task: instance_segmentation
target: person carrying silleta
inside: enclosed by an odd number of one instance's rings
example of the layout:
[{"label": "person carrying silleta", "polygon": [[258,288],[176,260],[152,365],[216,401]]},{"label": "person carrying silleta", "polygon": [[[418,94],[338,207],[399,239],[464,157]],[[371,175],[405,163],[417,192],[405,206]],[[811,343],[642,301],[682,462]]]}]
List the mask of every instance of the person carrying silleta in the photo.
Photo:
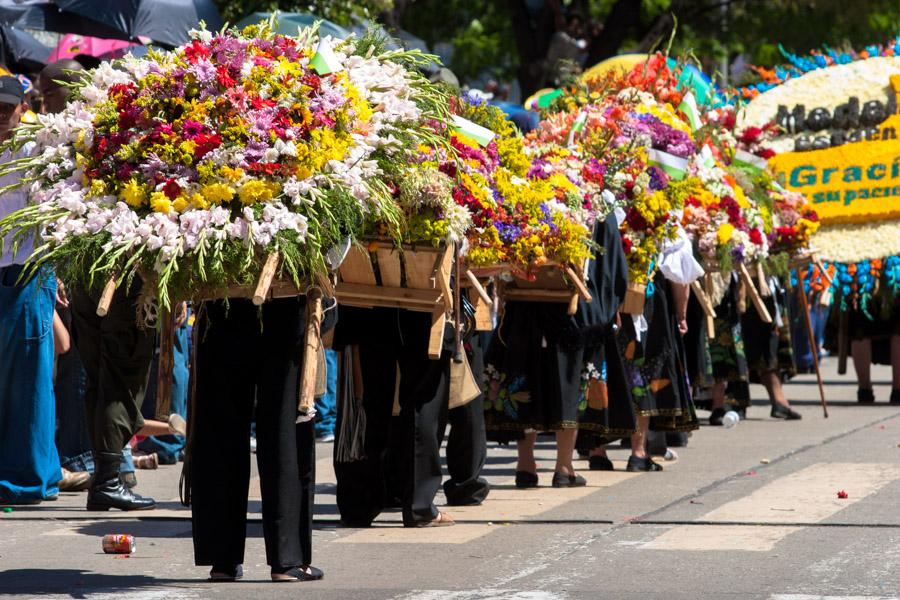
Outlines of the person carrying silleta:
[{"label": "person carrying silleta", "polygon": [[[198,328],[196,364],[196,388],[191,441],[189,447],[192,515],[195,564],[211,567],[210,581],[233,581],[242,577],[244,557],[250,464],[250,428],[255,400],[256,437],[266,555],[273,581],[283,582],[321,579],[324,573],[311,565],[312,522],[315,479],[315,440],[313,414],[306,418],[297,413],[303,363],[317,358],[305,356],[306,297],[273,299],[258,307],[246,298],[203,303],[194,326]],[[321,329],[333,328],[337,310],[328,309]]]}]

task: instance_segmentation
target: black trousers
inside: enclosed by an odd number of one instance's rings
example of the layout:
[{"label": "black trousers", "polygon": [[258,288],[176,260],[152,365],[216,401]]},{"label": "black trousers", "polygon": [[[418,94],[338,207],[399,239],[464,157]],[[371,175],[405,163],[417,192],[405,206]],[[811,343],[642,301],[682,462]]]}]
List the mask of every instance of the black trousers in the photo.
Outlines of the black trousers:
[{"label": "black trousers", "polygon": [[191,450],[192,514],[195,561],[197,565],[231,566],[243,563],[250,470],[250,426],[256,399],[257,460],[261,483],[263,528],[268,565],[278,569],[310,564],[315,475],[315,439],[312,421],[296,425],[300,378],[304,357],[303,340],[306,302],[302,297],[269,301],[259,309],[248,300],[231,300],[227,309],[222,302],[206,303],[197,316],[198,337],[195,409]]},{"label": "black trousers", "polygon": [[[435,519],[439,513],[433,501],[441,483],[441,468],[439,454],[441,437],[439,429],[445,418],[449,380],[449,353],[445,351],[440,360],[430,360],[422,342],[427,340],[430,317],[424,314],[406,314],[395,321],[403,332],[394,342],[364,342],[359,348],[364,390],[363,408],[366,416],[365,459],[347,463],[334,462],[337,481],[337,501],[342,520],[351,525],[367,526],[384,510],[386,491],[386,461],[391,435],[399,436],[397,456],[391,464],[399,481],[404,525],[411,526]],[[399,430],[391,431],[391,418],[398,367],[400,372],[399,395],[400,407]],[[338,411],[338,428],[343,415]]]},{"label": "black trousers", "polygon": [[88,427],[94,452],[121,453],[125,445],[143,424],[140,409],[145,394],[148,372],[155,346],[156,334],[153,328],[139,328],[136,323],[136,305],[141,284],[137,279],[128,291],[122,287],[115,291],[107,316],[99,317],[96,312],[101,290],[72,290],[71,299],[74,341],[86,372],[85,397]]},{"label": "black trousers", "polygon": [[[448,411],[448,420],[450,427],[446,450],[447,469],[450,477],[442,486],[449,505],[468,505],[481,503],[487,496],[490,490],[490,485],[481,475],[486,459],[487,452],[483,397],[479,396],[467,404]],[[487,344],[482,342],[481,335],[476,334],[468,345],[467,352],[471,369],[478,381],[484,369],[483,349]]]}]

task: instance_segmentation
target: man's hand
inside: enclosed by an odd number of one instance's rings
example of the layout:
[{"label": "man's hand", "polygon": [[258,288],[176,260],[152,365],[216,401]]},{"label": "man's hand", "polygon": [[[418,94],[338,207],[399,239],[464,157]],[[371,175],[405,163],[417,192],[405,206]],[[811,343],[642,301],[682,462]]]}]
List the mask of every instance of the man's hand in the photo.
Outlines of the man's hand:
[{"label": "man's hand", "polygon": [[56,303],[60,306],[65,307],[69,307],[69,301],[64,283],[57,277]]},{"label": "man's hand", "polygon": [[175,324],[176,328],[182,327],[185,323],[187,319],[187,302],[182,302],[176,307],[175,314]]}]

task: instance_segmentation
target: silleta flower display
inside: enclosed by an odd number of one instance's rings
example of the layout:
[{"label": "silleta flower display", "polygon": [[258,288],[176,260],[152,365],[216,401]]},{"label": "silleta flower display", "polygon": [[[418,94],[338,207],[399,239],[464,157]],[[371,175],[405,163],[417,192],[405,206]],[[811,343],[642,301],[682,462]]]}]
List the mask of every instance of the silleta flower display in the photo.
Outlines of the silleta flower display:
[{"label": "silleta flower display", "polygon": [[223,286],[252,281],[267,252],[278,251],[283,269],[299,285],[304,277],[325,269],[323,254],[331,245],[357,232],[367,214],[389,222],[400,218],[385,177],[408,168],[420,142],[434,135],[428,124],[446,117],[444,96],[412,68],[426,59],[418,52],[382,51],[368,38],[341,42],[319,38],[315,30],[303,30],[297,39],[274,34],[266,24],[217,34],[198,30],[190,43],[170,53],[151,52],[144,58],[129,57],[94,69],[73,91],[74,99],[61,114],[40,116],[38,123],[20,128],[8,144],[14,147],[35,146],[31,155],[6,169],[21,170],[33,204],[0,223],[3,232],[26,226],[42,235],[34,264],[52,260],[76,280],[114,274],[123,279],[140,271],[155,282],[161,302],[190,295],[197,285]]}]

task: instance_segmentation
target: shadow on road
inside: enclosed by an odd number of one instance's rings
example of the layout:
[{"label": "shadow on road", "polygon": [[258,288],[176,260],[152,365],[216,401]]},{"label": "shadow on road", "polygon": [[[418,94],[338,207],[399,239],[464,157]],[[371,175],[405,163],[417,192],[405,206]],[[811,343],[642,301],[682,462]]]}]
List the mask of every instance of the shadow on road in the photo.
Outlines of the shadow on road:
[{"label": "shadow on road", "polygon": [[190,584],[196,584],[196,580],[182,580],[150,577],[143,575],[108,575],[72,569],[54,569],[14,569],[0,572],[0,596],[38,597],[42,595],[52,595],[66,594],[75,599],[86,597],[87,593],[94,594],[101,592],[127,592],[142,588],[177,587],[181,584],[186,587]]}]

